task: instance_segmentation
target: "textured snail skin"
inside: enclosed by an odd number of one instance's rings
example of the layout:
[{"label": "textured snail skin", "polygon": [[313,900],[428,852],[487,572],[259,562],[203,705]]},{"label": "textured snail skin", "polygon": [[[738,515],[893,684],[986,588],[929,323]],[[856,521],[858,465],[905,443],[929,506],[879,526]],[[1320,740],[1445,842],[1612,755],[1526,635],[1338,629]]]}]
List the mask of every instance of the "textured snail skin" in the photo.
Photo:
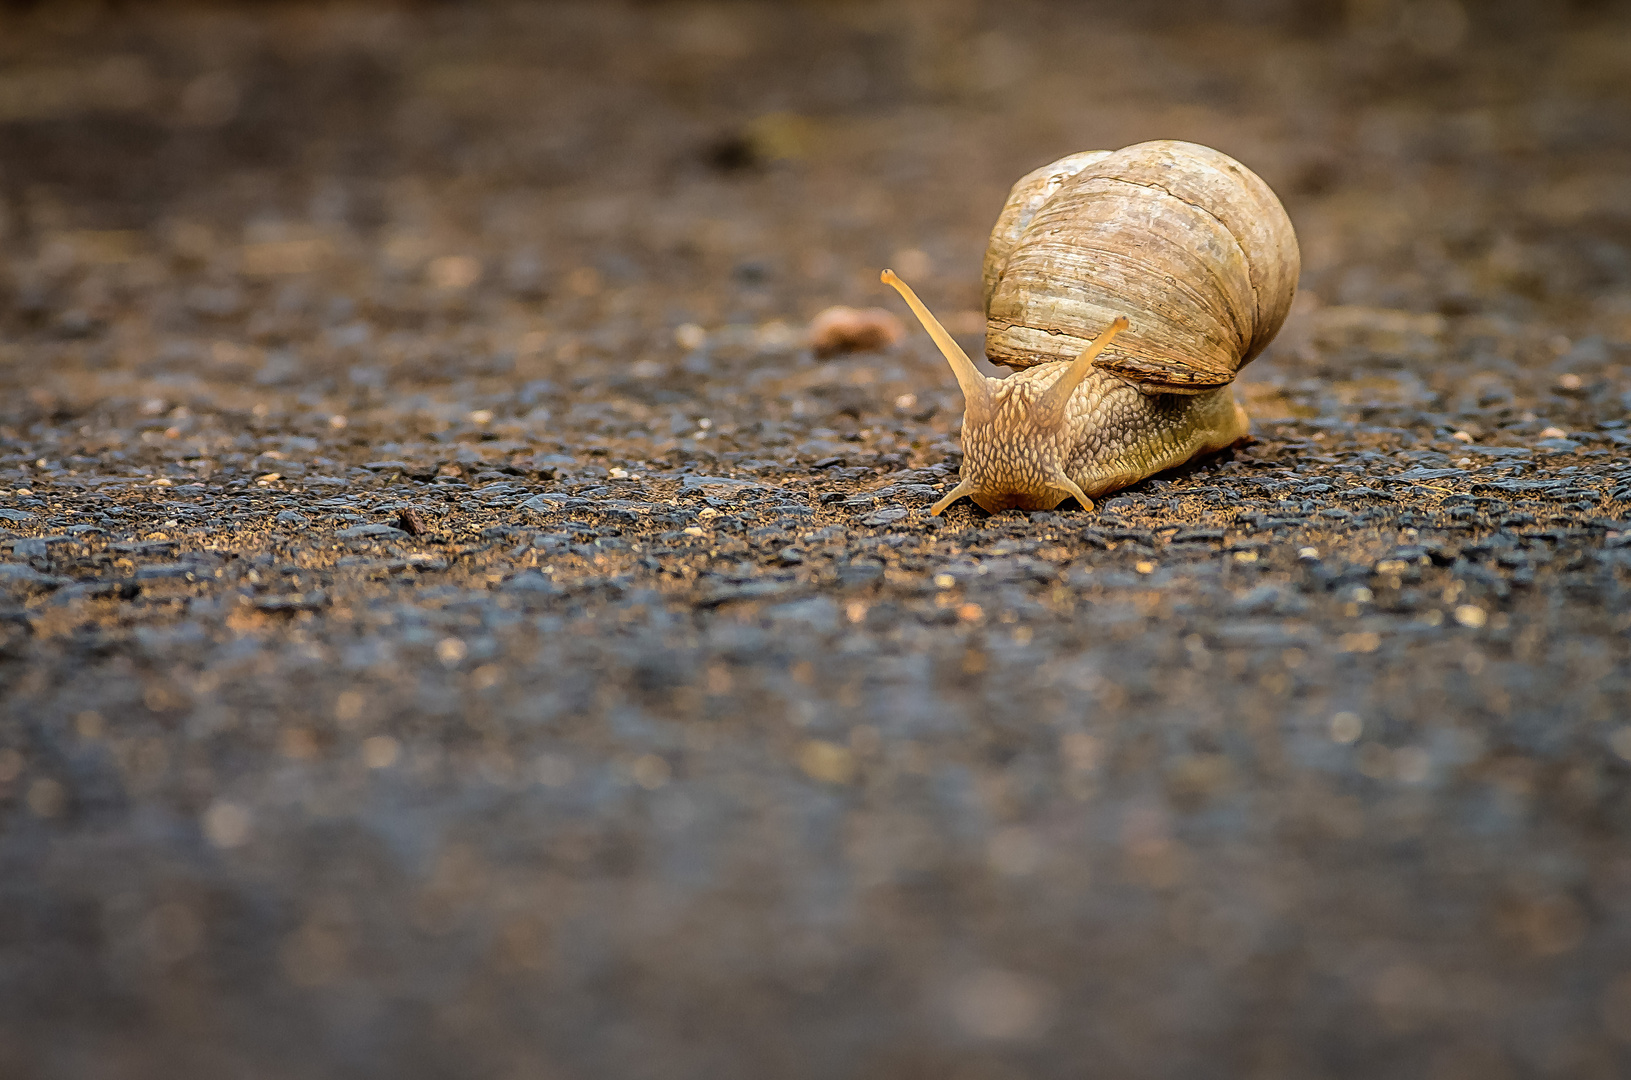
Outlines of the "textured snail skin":
[{"label": "textured snail skin", "polygon": [[990,513],[1008,509],[1049,510],[1076,494],[1058,483],[1061,472],[1089,498],[1119,489],[1201,455],[1225,449],[1247,438],[1250,422],[1228,387],[1199,394],[1146,394],[1119,377],[1097,370],[1090,372],[1069,398],[1064,423],[1051,429],[1038,429],[1031,419],[1031,406],[1069,365],[1055,362],[1033,366],[1004,379],[988,379],[994,409],[989,421],[964,424],[962,439],[964,454],[960,491]]}]

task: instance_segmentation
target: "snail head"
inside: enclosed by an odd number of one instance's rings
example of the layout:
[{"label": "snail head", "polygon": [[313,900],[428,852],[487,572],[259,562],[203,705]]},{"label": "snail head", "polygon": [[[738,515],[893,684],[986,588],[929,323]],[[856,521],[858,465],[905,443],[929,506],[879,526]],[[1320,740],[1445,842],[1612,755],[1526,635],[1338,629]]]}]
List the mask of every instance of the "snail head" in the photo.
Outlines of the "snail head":
[{"label": "snail head", "polygon": [[964,460],[959,484],[931,508],[931,515],[938,515],[964,494],[990,513],[1013,508],[1045,511],[1074,496],[1085,510],[1094,505],[1064,469],[1075,441],[1069,425],[1068,403],[1072,394],[1093,368],[1093,361],[1115,335],[1128,327],[1127,319],[1119,317],[1049,384],[1038,378],[991,379],[980,374],[966,354],[909,287],[889,269],[880,278],[900,293],[950,364],[965,397],[963,436]]}]

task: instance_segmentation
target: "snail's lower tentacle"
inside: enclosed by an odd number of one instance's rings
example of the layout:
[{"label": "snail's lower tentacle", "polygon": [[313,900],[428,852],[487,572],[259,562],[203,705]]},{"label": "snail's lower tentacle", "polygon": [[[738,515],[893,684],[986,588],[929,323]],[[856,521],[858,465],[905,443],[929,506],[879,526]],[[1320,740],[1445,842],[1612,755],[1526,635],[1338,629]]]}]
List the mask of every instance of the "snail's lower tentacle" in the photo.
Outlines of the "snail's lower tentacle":
[{"label": "snail's lower tentacle", "polygon": [[1074,481],[1073,481],[1061,471],[1055,475],[1054,483],[1060,488],[1064,489],[1078,501],[1084,511],[1091,511],[1095,508],[1093,502]]},{"label": "snail's lower tentacle", "polygon": [[940,516],[946,508],[965,495],[971,495],[978,487],[968,479],[964,478],[948,493],[931,507],[929,516]]}]

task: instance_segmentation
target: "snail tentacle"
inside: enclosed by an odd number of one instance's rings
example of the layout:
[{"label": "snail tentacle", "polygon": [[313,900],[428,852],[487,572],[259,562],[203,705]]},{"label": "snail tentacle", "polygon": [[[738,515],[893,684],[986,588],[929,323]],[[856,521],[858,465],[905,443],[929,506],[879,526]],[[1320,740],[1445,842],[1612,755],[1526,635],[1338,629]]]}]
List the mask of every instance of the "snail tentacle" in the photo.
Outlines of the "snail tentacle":
[{"label": "snail tentacle", "polygon": [[1031,407],[1030,418],[1033,426],[1040,430],[1047,430],[1058,426],[1064,420],[1070,396],[1091,371],[1095,359],[1118,333],[1128,328],[1129,322],[1125,316],[1118,316],[1105,330],[1098,335]]},{"label": "snail tentacle", "polygon": [[904,299],[936,344],[949,363],[964,395],[966,412],[969,419],[976,423],[981,423],[988,419],[992,410],[991,395],[986,379],[976,368],[967,355],[916,295],[914,291],[890,269],[884,269],[879,277],[881,281],[892,286]]},{"label": "snail tentacle", "polygon": [[939,516],[951,505],[961,497],[972,494],[977,490],[978,486],[968,478],[962,478],[954,488],[932,506],[929,512],[930,516]]},{"label": "snail tentacle", "polygon": [[1084,511],[1091,511],[1095,508],[1092,499],[1088,497],[1078,485],[1060,470],[1056,474],[1054,481],[1057,486],[1065,490],[1076,499]]}]

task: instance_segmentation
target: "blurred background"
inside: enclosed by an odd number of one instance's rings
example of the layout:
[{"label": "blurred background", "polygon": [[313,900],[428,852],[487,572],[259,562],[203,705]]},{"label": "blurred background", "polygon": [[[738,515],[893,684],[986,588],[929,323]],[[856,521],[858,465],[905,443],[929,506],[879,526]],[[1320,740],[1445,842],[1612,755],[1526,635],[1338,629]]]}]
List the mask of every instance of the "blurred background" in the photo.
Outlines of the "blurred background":
[{"label": "blurred background", "polygon": [[[1303,244],[1305,305],[1364,305],[1435,315],[1490,314],[1536,331],[1624,339],[1631,331],[1626,258],[1627,53],[1622,7],[1599,0],[1546,3],[1385,0],[1057,5],[950,2],[908,4],[169,5],[7,4],[0,47],[0,219],[8,331],[55,334],[62,364],[180,376],[201,363],[275,383],[281,364],[312,393],[362,357],[376,374],[405,364],[448,377],[481,373],[470,352],[521,374],[638,360],[641,348],[667,349],[678,325],[801,323],[829,302],[884,303],[875,269],[892,262],[945,314],[977,309],[979,253],[1009,183],[1071,150],[1167,137],[1213,144],[1258,170],[1286,202]],[[299,357],[268,354],[298,336]],[[40,393],[76,392],[42,377]]]},{"label": "blurred background", "polygon": [[[876,275],[893,265],[973,350],[980,344],[980,253],[1010,183],[1065,153],[1169,137],[1214,145],[1261,174],[1284,200],[1303,246],[1302,291],[1291,322],[1244,388],[1260,421],[1434,405],[1423,432],[1541,432],[1545,399],[1586,427],[1625,418],[1631,342],[1631,12],[1613,0],[1155,0],[1145,3],[83,3],[0,4],[0,480],[24,497],[68,470],[137,470],[185,484],[207,446],[220,475],[363,485],[366,461],[476,482],[589,478],[585,446],[625,475],[653,461],[808,472],[831,448],[757,444],[752,401],[733,396],[755,371],[809,374],[803,327],[829,304],[892,305]],[[742,672],[780,671],[700,609],[694,642],[642,669],[627,651],[656,648],[613,612],[594,625],[610,675],[537,662],[577,655],[517,631],[487,667],[459,637],[392,628],[405,668],[363,631],[225,629],[199,598],[202,631],[115,627],[75,645],[0,648],[0,1074],[22,1077],[1070,1077],[1613,1078],[1631,1073],[1631,941],[1622,800],[1571,802],[1575,772],[1501,757],[1446,833],[1421,787],[1395,799],[1290,765],[1270,806],[1226,785],[1222,751],[1185,757],[1159,778],[1166,728],[1108,744],[1080,731],[1020,751],[1030,661],[992,659],[990,711],[946,736],[967,767],[907,747],[900,768],[845,803],[830,793],[879,732],[803,757],[787,778],[762,764],[754,718],[791,708]],[[834,446],[883,466],[955,460],[956,386],[915,328],[905,344],[828,401],[844,433],[891,400],[921,431]],[[1331,667],[1237,671],[1242,689],[1215,703],[1209,675],[1153,688],[1155,657],[1185,656],[1174,638],[1102,666],[1178,716],[1291,717],[1288,688],[1312,678],[1320,747],[1360,738],[1324,715],[1374,691]],[[732,758],[682,802],[650,714],[611,708],[604,684],[673,691],[692,728],[733,721]],[[1529,722],[1624,718],[1624,626],[1583,654],[1593,677],[1503,685]],[[907,715],[929,732],[987,671],[959,653],[939,666],[854,681],[876,725]],[[1456,695],[1434,697],[1396,669],[1374,682],[1399,717],[1464,713],[1486,684],[1483,657],[1455,669]],[[1119,745],[1114,818],[1082,817],[1109,744]],[[487,744],[443,735],[489,689]],[[1365,776],[1426,776],[1426,760],[1381,751]],[[1206,804],[1206,843],[1174,840],[1175,814]],[[863,671],[830,633],[819,671]],[[1535,824],[1526,809],[1555,790],[1568,812]],[[499,681],[531,662],[525,694]],[[407,606],[454,605],[428,588]]]}]

